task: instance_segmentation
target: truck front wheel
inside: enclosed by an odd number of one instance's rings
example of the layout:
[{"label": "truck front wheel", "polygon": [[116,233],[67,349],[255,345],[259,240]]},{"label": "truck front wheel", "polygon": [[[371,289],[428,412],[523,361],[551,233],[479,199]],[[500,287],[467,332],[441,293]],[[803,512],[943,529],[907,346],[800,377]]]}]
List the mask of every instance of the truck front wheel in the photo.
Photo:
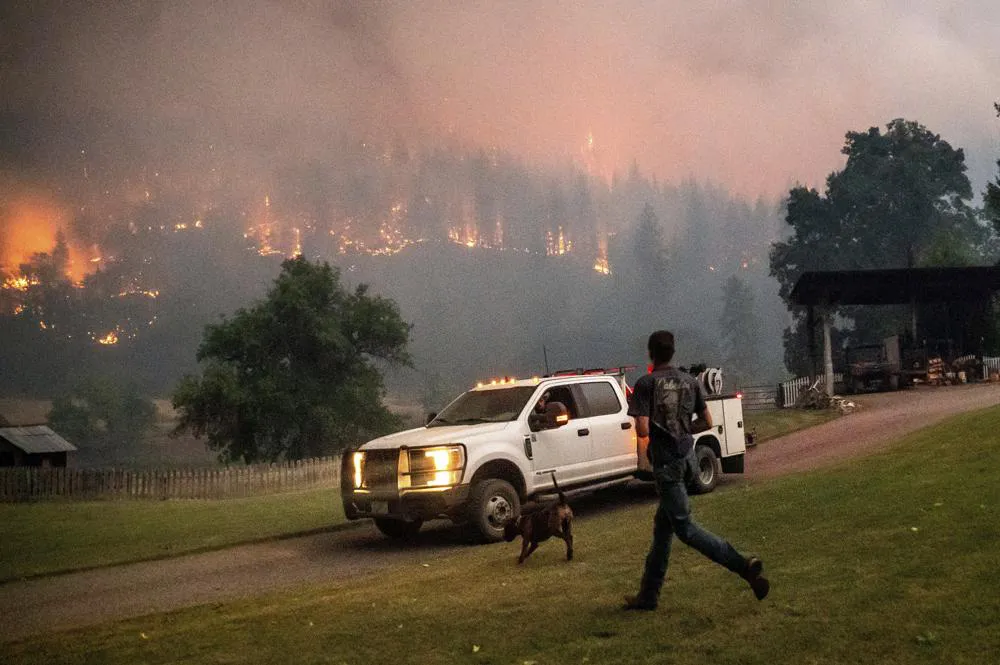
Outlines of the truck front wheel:
[{"label": "truck front wheel", "polygon": [[375,518],[374,522],[379,531],[386,536],[395,540],[409,540],[415,537],[419,531],[422,525],[422,520],[407,521],[398,519],[380,518]]},{"label": "truck front wheel", "polygon": [[467,513],[469,525],[479,539],[485,542],[497,542],[503,538],[504,527],[507,522],[520,517],[520,500],[516,490],[509,482],[499,479],[487,479],[476,483],[471,489],[468,500]]},{"label": "truck front wheel", "polygon": [[697,445],[695,451],[696,468],[694,468],[690,483],[690,487],[693,493],[700,494],[710,492],[716,487],[721,470],[719,461],[712,449],[706,445]]}]

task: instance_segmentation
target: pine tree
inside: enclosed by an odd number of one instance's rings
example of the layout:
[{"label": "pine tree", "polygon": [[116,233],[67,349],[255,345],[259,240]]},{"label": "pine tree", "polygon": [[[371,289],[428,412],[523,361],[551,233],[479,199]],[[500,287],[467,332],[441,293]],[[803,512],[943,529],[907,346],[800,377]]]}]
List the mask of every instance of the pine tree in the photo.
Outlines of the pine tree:
[{"label": "pine tree", "polygon": [[720,321],[725,363],[723,369],[735,383],[745,383],[755,379],[760,369],[760,325],[755,309],[755,300],[752,290],[747,283],[736,275],[731,275],[723,285],[723,308]]}]

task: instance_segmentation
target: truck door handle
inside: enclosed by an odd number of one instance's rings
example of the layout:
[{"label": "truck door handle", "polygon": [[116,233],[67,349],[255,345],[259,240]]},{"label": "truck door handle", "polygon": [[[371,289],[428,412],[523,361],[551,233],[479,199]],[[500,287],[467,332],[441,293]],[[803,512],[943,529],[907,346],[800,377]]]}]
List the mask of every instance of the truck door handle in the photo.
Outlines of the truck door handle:
[{"label": "truck door handle", "polygon": [[578,436],[582,437],[585,436],[589,435],[589,429],[583,428],[585,429],[579,429],[577,432]]},{"label": "truck door handle", "polygon": [[622,422],[621,425],[621,429],[624,430],[628,430],[632,428],[632,423],[630,422]]}]

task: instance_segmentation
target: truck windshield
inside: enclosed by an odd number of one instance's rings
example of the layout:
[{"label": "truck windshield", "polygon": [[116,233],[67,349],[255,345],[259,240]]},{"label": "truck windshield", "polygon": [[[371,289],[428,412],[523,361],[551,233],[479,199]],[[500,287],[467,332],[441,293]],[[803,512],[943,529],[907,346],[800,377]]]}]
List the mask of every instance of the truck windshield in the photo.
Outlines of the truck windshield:
[{"label": "truck windshield", "polygon": [[494,422],[508,422],[516,419],[535,390],[533,386],[522,386],[501,389],[479,390],[466,392],[441,411],[427,426],[431,427]]}]

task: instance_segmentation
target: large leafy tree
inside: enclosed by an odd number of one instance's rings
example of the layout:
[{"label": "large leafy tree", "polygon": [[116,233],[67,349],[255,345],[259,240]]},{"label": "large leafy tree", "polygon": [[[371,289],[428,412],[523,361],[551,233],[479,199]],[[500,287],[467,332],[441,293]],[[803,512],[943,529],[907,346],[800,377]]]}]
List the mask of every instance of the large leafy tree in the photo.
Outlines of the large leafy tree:
[{"label": "large leafy tree", "polygon": [[209,325],[197,354],[204,367],[200,376],[187,376],[177,388],[172,401],[180,413],[179,430],[189,429],[197,436],[207,436],[209,446],[224,460],[263,461],[304,458],[335,453],[362,440],[389,432],[399,423],[383,404],[384,388],[377,362],[409,364],[407,345],[410,330],[392,300],[369,294],[365,284],[350,292],[340,283],[339,272],[325,263],[316,265],[300,257],[283,262],[280,274],[265,299],[217,324]]},{"label": "large leafy tree", "polygon": [[[987,188],[984,194],[985,211],[989,220],[991,221],[997,233],[1000,234],[1000,174],[995,181],[987,184]],[[1000,103],[995,103],[994,106],[998,117],[1000,117]],[[1000,159],[997,164],[1000,169]]]},{"label": "large leafy tree", "polygon": [[[875,126],[864,132],[848,132],[842,152],[848,159],[843,169],[828,175],[825,192],[798,186],[788,193],[786,222],[791,228],[790,238],[773,245],[770,258],[771,274],[779,280],[781,297],[787,301],[797,279],[804,271],[916,267],[940,260],[941,238],[957,239],[973,255],[987,238],[968,202],[972,194],[962,151],[916,122],[895,119],[882,131]],[[871,341],[905,328],[906,312],[886,309],[843,308],[837,313],[852,325],[847,337],[852,341]],[[786,364],[791,372],[799,372],[809,366],[804,352],[807,338],[805,311],[793,307],[793,325],[785,332]]]}]

